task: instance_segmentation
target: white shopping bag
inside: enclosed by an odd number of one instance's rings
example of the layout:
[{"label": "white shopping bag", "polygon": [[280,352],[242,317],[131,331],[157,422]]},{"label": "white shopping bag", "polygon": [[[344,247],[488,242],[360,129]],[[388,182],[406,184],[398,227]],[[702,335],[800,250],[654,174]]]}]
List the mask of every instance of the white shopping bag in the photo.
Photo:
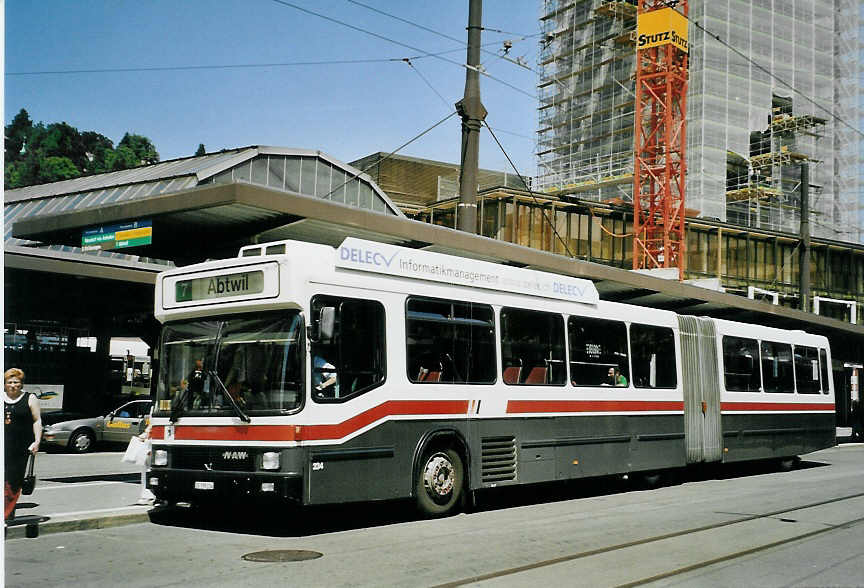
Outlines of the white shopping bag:
[{"label": "white shopping bag", "polygon": [[145,464],[148,449],[147,446],[147,442],[142,440],[138,436],[133,436],[130,441],[126,451],[122,459],[123,462],[134,463],[141,465]]}]

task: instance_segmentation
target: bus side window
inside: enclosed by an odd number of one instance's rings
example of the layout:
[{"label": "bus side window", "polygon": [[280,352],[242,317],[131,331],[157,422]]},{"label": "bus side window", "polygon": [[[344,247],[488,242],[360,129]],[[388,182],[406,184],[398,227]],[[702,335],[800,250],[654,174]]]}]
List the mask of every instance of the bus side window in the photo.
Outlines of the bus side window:
[{"label": "bus side window", "polygon": [[564,322],[561,314],[512,308],[503,308],[500,315],[503,379],[505,384],[544,385],[564,385],[566,381],[565,364]]},{"label": "bus side window", "polygon": [[[343,401],[368,391],[383,383],[386,375],[385,310],[379,301],[322,296],[312,298],[311,311],[313,333],[325,333],[329,335],[311,339],[310,381],[313,399],[319,402],[334,402]],[[317,324],[323,321],[328,324]]]},{"label": "bus side window", "polygon": [[723,352],[724,384],[727,391],[746,392],[760,392],[761,386],[760,380],[759,345],[755,339],[727,336],[722,338]]},{"label": "bus side window", "polygon": [[675,388],[677,381],[674,334],[672,328],[653,326],[633,323],[630,327],[631,357],[633,368],[633,383],[636,388]]},{"label": "bus side window", "polygon": [[825,349],[820,348],[819,351],[821,371],[821,389],[824,394],[830,394],[830,382],[831,372],[828,366],[827,353]]},{"label": "bus side window", "polygon": [[494,383],[497,374],[494,332],[494,314],[491,306],[459,301],[417,297],[409,297],[406,302],[406,374],[409,381],[422,384],[443,383]]},{"label": "bus side window", "polygon": [[625,323],[619,321],[578,316],[570,316],[568,324],[570,351],[570,373],[571,383],[575,386],[627,386],[630,374],[628,350],[627,331]]},{"label": "bus side window", "polygon": [[787,343],[778,343],[767,341],[761,341],[761,352],[762,374],[765,392],[772,393],[794,393],[794,373],[792,346]]},{"label": "bus side window", "polygon": [[798,394],[821,394],[820,381],[819,354],[817,348],[799,345],[794,345],[795,376]]}]

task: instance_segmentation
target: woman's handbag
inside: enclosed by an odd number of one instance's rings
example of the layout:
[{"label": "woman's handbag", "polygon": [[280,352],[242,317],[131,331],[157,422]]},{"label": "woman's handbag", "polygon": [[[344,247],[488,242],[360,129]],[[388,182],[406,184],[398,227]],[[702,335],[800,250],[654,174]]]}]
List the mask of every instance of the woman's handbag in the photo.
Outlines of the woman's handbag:
[{"label": "woman's handbag", "polygon": [[148,450],[146,441],[144,441],[137,436],[133,436],[130,441],[126,451],[122,459],[123,462],[134,463],[142,466],[146,460]]},{"label": "woman's handbag", "polygon": [[22,485],[22,495],[31,495],[35,489],[36,477],[34,473],[35,461],[35,454],[29,453],[25,476]]}]

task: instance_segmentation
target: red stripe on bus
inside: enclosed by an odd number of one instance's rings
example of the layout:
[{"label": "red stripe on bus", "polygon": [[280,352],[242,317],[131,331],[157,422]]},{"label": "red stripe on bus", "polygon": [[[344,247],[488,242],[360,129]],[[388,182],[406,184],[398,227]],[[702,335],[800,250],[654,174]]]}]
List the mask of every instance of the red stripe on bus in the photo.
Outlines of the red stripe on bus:
[{"label": "red stripe on bus", "polygon": [[748,411],[752,410],[769,411],[835,411],[835,405],[826,403],[791,403],[769,402],[723,402],[721,405],[721,411]]},{"label": "red stripe on bus", "polygon": [[[368,410],[341,423],[324,425],[175,425],[174,440],[227,441],[289,441],[334,440],[343,438],[374,422],[390,416],[461,415],[467,414],[468,400],[454,401],[389,401]],[[154,426],[152,432],[153,439],[164,439],[164,426]]]},{"label": "red stripe on bus", "polygon": [[684,403],[680,401],[622,401],[610,400],[606,401],[532,400],[510,400],[507,405],[507,413],[546,413],[569,412],[633,412],[656,411],[684,411]]}]

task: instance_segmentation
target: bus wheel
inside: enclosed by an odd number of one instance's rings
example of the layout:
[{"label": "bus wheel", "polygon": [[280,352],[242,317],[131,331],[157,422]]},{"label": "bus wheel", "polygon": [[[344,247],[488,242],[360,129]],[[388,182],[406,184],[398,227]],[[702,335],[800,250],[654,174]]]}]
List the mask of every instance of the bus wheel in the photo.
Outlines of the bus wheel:
[{"label": "bus wheel", "polygon": [[464,484],[464,466],[458,453],[451,448],[428,450],[420,462],[415,485],[415,495],[419,510],[428,516],[443,516],[451,513],[461,501]]}]

